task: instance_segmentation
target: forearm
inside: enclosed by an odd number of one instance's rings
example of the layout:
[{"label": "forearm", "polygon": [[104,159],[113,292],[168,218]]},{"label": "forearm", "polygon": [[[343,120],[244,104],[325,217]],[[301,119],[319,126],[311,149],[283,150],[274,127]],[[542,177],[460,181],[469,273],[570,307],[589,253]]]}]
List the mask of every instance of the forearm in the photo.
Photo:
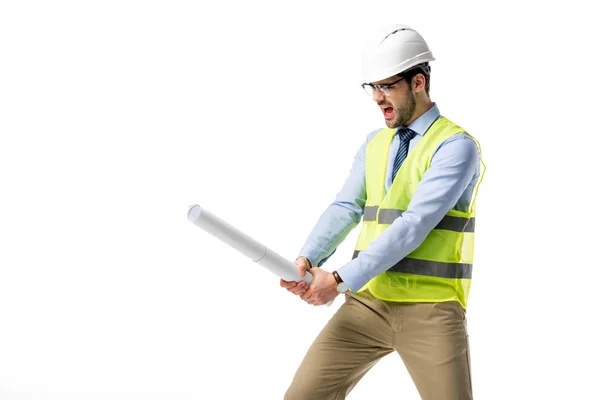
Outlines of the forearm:
[{"label": "forearm", "polygon": [[368,143],[377,132],[373,131],[368,135],[366,140],[356,153],[349,175],[335,199],[327,208],[320,217],[298,255],[307,257],[313,267],[319,266],[331,256],[351,231],[359,224],[366,201],[365,176],[365,151]]},{"label": "forearm", "polygon": [[347,236],[358,224],[362,215],[362,208],[354,203],[335,201],[330,205],[320,217],[301,250],[297,255],[306,257],[310,262],[313,267],[319,266],[334,253],[338,246],[344,241]]},{"label": "forearm", "polygon": [[339,274],[354,293],[371,279],[384,272],[413,251],[424,241],[429,231],[426,225],[421,223],[420,216],[407,211],[375,239],[366,250],[360,252],[359,256],[338,269]]}]

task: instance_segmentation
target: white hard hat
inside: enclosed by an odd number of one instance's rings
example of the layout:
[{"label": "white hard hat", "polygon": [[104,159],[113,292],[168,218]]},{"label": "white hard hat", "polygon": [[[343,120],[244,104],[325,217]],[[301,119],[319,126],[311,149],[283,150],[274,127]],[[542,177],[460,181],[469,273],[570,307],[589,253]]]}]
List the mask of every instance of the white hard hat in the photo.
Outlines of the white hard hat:
[{"label": "white hard hat", "polygon": [[387,27],[368,44],[363,54],[362,72],[363,82],[368,83],[379,81],[393,76],[403,72],[417,65],[435,60],[427,44],[421,35],[413,29],[405,25],[395,24]]}]

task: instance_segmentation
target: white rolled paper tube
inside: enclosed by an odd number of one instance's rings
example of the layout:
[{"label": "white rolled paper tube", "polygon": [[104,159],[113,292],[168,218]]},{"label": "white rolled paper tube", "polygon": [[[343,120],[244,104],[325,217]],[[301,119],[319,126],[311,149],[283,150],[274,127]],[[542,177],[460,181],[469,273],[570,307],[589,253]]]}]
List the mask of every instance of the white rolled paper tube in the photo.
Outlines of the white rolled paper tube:
[{"label": "white rolled paper tube", "polygon": [[312,275],[308,273],[301,277],[295,264],[267,247],[213,214],[197,205],[193,205],[189,207],[188,216],[188,220],[232,247],[253,261],[266,268],[276,275],[285,280],[298,282],[302,280],[309,284],[312,280]]}]

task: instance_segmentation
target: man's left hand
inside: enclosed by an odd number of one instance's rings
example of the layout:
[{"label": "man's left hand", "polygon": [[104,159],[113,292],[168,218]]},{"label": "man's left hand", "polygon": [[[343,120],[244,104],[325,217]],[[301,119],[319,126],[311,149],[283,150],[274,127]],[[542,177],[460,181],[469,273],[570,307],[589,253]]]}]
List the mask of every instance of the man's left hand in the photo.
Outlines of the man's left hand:
[{"label": "man's left hand", "polygon": [[299,296],[308,303],[315,306],[326,304],[335,298],[338,294],[337,287],[337,283],[332,273],[323,270],[317,267],[312,267],[309,272],[314,276],[307,291],[303,295]]}]

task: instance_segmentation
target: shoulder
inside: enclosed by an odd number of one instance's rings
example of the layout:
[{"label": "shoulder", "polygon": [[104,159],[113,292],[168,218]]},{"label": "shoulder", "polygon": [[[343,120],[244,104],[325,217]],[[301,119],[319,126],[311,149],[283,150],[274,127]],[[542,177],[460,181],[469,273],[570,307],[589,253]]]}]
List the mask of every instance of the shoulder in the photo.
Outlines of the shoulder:
[{"label": "shoulder", "polygon": [[476,177],[479,173],[480,153],[477,142],[468,134],[463,132],[454,135],[443,141],[436,150],[431,160],[431,165],[440,168],[449,168],[453,169],[458,168],[470,176],[473,172]]},{"label": "shoulder", "polygon": [[380,128],[370,132],[366,137],[366,138],[363,142],[358,151],[359,153],[363,154],[365,153],[367,148],[375,136],[385,128]]},{"label": "shoulder", "polygon": [[377,129],[372,131],[368,134],[366,138],[365,145],[368,145],[375,136],[385,128],[379,128]]},{"label": "shoulder", "polygon": [[451,149],[453,152],[457,152],[465,156],[474,157],[479,157],[479,147],[477,143],[472,136],[465,132],[461,132],[450,137],[444,140],[438,147],[435,153],[439,152],[442,150],[446,151]]},{"label": "shoulder", "polygon": [[467,133],[467,130],[463,130],[464,128],[458,125],[454,122],[446,117],[440,114],[437,120],[445,120],[447,124],[464,131],[455,134],[442,141],[438,147],[436,152],[440,150],[440,149],[449,145],[453,148],[458,149],[462,149],[467,151],[479,153],[479,146],[477,142],[471,134]]}]

